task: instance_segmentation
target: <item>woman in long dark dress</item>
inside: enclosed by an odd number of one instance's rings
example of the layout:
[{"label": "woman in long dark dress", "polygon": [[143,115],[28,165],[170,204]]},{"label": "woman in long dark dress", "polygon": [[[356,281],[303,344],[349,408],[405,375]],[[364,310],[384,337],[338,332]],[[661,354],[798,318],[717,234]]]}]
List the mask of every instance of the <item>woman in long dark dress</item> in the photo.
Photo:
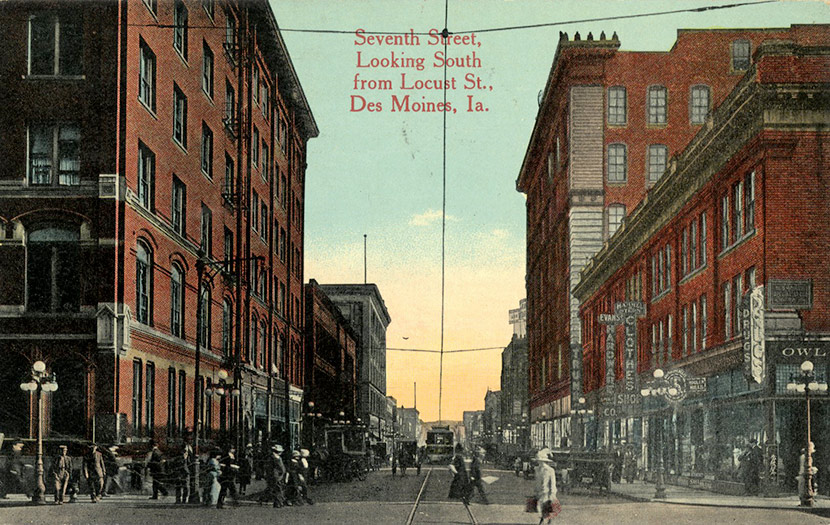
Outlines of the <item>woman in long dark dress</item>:
[{"label": "woman in long dark dress", "polygon": [[472,487],[463,456],[464,450],[462,444],[457,444],[455,448],[455,454],[450,465],[450,470],[453,474],[453,479],[451,483],[448,497],[452,499],[459,499],[467,506],[472,492]]}]

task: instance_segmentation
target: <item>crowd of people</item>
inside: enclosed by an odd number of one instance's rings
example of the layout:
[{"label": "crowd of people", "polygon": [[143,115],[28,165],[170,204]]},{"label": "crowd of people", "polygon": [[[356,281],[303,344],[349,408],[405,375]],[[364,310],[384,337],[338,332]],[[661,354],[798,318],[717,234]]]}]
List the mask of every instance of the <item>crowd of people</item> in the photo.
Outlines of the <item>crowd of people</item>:
[{"label": "crowd of people", "polygon": [[[274,507],[313,504],[309,491],[310,454],[307,449],[292,450],[288,454],[281,445],[275,444],[255,455],[253,445],[249,443],[239,455],[234,445],[206,450],[196,463],[192,445],[186,442],[176,449],[165,453],[152,439],[143,461],[119,462],[117,446],[106,447],[90,444],[81,458],[69,456],[67,445],[57,445],[46,472],[45,482],[54,484],[54,504],[74,503],[81,495],[81,485],[84,480],[91,503],[98,503],[102,498],[125,490],[121,483],[123,470],[128,471],[129,489],[140,491],[147,486],[151,492],[150,499],[157,500],[173,493],[177,504],[200,502],[205,505],[224,509],[228,500],[231,505],[238,506],[242,497],[264,504],[271,503]],[[0,498],[6,498],[7,494],[19,493],[31,498],[33,485],[26,473],[27,465],[23,459],[23,441],[13,443],[6,458],[0,481]],[[254,476],[266,481],[266,489],[253,494],[248,494]],[[200,493],[196,493],[194,468],[198,468]]]}]

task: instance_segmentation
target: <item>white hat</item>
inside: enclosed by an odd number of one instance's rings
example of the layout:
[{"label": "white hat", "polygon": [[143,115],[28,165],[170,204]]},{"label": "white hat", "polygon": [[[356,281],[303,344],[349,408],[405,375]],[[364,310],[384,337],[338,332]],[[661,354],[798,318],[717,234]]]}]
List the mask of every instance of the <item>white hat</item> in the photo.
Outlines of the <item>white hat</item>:
[{"label": "white hat", "polygon": [[550,462],[552,461],[550,448],[545,447],[537,452],[535,459],[538,461]]},{"label": "white hat", "polygon": [[281,445],[277,444],[276,444],[272,446],[272,450],[278,453],[282,453],[284,450],[284,449]]},{"label": "white hat", "polygon": [[300,457],[301,454],[300,453],[298,450],[293,450],[292,453],[292,457]]},{"label": "white hat", "polygon": [[302,457],[309,457],[310,455],[310,453],[308,449],[300,449],[300,453]]}]

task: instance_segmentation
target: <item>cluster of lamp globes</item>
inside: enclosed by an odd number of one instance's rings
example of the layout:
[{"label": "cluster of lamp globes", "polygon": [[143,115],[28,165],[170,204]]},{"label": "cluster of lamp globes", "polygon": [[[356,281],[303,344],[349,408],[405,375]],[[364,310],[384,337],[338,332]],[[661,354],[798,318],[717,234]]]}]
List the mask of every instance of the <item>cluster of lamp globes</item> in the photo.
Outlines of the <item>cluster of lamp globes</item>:
[{"label": "cluster of lamp globes", "polygon": [[46,366],[43,361],[38,360],[33,364],[32,371],[33,369],[31,380],[22,382],[20,385],[21,390],[31,392],[35,392],[40,388],[46,392],[53,392],[57,390],[58,386],[54,372],[53,374],[45,374]]},{"label": "cluster of lamp globes", "polygon": [[[787,391],[792,392],[803,393],[807,390],[817,392],[828,392],[828,386],[826,382],[818,382],[813,375],[814,366],[812,362],[808,360],[803,362],[800,367],[803,375],[801,376],[802,382],[796,382],[792,380],[796,378],[791,378],[791,382],[787,383]],[[814,379],[808,382],[807,379]]]},{"label": "cluster of lamp globes", "polygon": [[[671,397],[678,395],[679,391],[676,386],[668,385],[660,385],[656,387],[643,387],[640,392],[643,397],[654,396],[658,395],[663,396],[667,395]],[[653,371],[653,376],[656,381],[661,381],[664,376],[664,371],[658,368]]]},{"label": "cluster of lamp globes", "polygon": [[580,408],[572,410],[573,413],[581,415],[588,415],[593,414],[593,410],[586,408],[586,399],[583,397],[579,397],[578,401]]},{"label": "cluster of lamp globes", "polygon": [[[226,394],[226,390],[223,385],[228,377],[228,373],[225,369],[220,369],[218,373],[218,377],[220,381],[219,386],[215,386],[214,388],[209,387],[205,389],[205,395],[210,396],[214,394],[219,396],[223,396]],[[231,396],[235,397],[239,397],[241,391],[237,388],[228,389]]]}]

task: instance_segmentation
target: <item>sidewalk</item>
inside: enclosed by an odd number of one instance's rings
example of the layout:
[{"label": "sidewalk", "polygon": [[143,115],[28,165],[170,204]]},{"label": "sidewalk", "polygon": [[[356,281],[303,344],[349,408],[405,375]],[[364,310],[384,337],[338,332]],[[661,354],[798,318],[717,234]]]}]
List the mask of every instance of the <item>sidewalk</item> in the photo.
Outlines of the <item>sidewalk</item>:
[{"label": "sidewalk", "polygon": [[666,485],[666,499],[654,499],[655,489],[655,484],[637,481],[631,484],[625,483],[612,483],[610,493],[635,501],[704,506],[767,509],[786,509],[810,512],[816,511],[826,515],[830,510],[830,500],[823,496],[817,497],[812,508],[800,507],[798,495],[793,495],[778,497],[740,496],[725,495],[692,488],[670,485]]}]

